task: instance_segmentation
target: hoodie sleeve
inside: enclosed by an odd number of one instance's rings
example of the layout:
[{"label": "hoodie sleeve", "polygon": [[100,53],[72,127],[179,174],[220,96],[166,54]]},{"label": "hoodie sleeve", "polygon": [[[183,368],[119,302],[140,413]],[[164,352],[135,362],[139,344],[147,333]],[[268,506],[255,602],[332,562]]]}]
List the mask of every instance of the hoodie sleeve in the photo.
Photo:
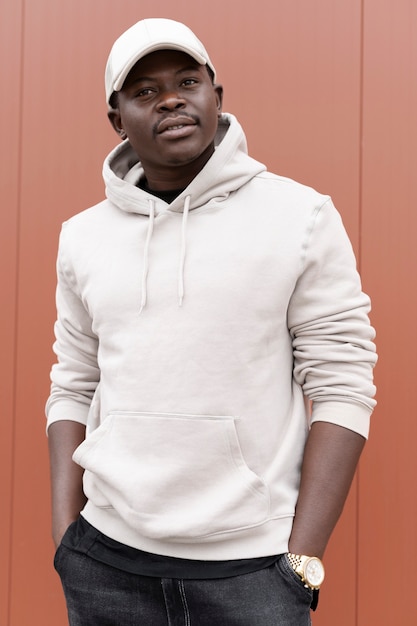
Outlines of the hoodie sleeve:
[{"label": "hoodie sleeve", "polygon": [[57,320],[55,324],[55,342],[53,348],[58,360],[53,366],[51,372],[51,392],[46,405],[47,429],[53,422],[61,420],[71,420],[86,424],[90,405],[99,381],[100,374],[97,359],[98,340],[92,329],[92,321],[77,291],[76,280],[69,264],[66,260],[65,239],[65,223],[60,238],[57,265],[57,273],[58,279],[56,296],[57,314]]},{"label": "hoodie sleeve", "polygon": [[293,339],[294,369],[295,379],[302,387],[306,396],[312,403],[312,421],[324,421],[334,423],[359,433],[364,437],[368,436],[370,416],[376,403],[374,399],[373,370],[377,358],[373,341],[375,333],[369,322],[370,300],[362,291],[353,251],[339,214],[329,199],[315,210],[306,241],[303,270],[298,280],[289,308],[289,328]]}]

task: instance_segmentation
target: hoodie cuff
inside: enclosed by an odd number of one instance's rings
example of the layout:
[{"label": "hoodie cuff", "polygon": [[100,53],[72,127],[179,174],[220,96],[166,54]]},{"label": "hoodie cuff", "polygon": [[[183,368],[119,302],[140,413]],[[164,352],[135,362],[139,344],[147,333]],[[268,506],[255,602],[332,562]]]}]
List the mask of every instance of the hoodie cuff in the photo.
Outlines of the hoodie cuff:
[{"label": "hoodie cuff", "polygon": [[321,421],[335,424],[353,431],[367,439],[369,434],[370,424],[370,418],[372,411],[369,407],[359,404],[340,401],[315,401],[313,404],[311,423]]}]

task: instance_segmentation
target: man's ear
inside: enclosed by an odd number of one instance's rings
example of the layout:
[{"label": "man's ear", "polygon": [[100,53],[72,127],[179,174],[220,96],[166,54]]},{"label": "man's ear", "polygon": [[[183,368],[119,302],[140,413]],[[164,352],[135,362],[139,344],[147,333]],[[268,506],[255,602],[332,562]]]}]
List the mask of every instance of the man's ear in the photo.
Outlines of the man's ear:
[{"label": "man's ear", "polygon": [[214,88],[217,102],[218,117],[221,117],[220,116],[222,112],[223,92],[223,86],[219,84],[214,84],[213,87]]},{"label": "man's ear", "polygon": [[127,138],[126,132],[124,131],[119,110],[120,109],[114,108],[110,108],[107,114],[110,122],[112,126],[121,139],[123,140]]}]

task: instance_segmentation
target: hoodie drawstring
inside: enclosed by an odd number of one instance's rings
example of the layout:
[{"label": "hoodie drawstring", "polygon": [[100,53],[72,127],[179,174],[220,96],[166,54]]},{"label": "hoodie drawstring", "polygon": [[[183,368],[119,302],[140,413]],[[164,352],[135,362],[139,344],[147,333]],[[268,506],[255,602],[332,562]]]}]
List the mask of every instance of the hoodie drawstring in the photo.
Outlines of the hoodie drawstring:
[{"label": "hoodie drawstring", "polygon": [[186,196],[183,211],[181,234],[181,240],[180,255],[178,275],[178,304],[180,308],[183,302],[184,294],[184,272],[186,249],[186,238],[187,226],[189,211],[190,206],[191,196]]},{"label": "hoodie drawstring", "polygon": [[150,206],[150,209],[147,234],[144,248],[143,261],[143,267],[141,289],[141,303],[139,313],[140,315],[146,305],[147,299],[147,279],[149,267],[149,252],[150,242],[152,237],[154,224],[155,214],[155,202],[152,198],[149,202]]},{"label": "hoodie drawstring", "polygon": [[[149,250],[154,228],[155,212],[155,201],[150,198],[149,203],[150,207],[147,234],[144,247],[143,260],[143,266],[141,286],[141,300],[139,314],[141,314],[147,303],[147,282],[149,267]],[[181,237],[180,254],[178,272],[178,306],[181,307],[184,299],[184,274],[186,251],[186,239],[188,218],[191,201],[191,196],[186,196],[184,204],[181,231]]]}]

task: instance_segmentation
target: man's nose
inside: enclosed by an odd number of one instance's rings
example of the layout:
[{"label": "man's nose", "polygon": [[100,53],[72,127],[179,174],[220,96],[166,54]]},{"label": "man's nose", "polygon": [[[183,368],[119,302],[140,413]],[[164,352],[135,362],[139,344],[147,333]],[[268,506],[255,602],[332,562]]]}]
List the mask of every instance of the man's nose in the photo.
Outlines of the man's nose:
[{"label": "man's nose", "polygon": [[162,94],[158,106],[158,110],[163,111],[173,110],[180,109],[184,107],[186,103],[184,98],[180,97],[176,91],[167,91]]}]

